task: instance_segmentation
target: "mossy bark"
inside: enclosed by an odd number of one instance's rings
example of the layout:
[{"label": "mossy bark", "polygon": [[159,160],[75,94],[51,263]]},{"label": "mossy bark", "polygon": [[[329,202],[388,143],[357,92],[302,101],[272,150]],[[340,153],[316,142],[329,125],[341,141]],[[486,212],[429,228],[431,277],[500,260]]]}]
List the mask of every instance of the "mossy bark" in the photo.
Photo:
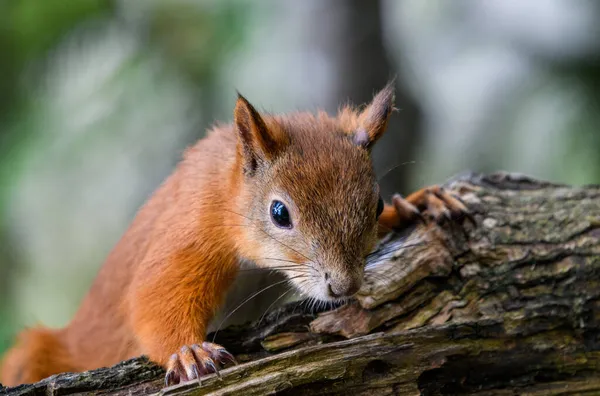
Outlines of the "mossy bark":
[{"label": "mossy bark", "polygon": [[173,395],[349,394],[454,395],[543,395],[600,394],[600,186],[576,188],[551,184],[509,174],[488,175],[468,175],[448,182],[446,186],[460,195],[471,211],[474,218],[452,223],[421,225],[388,238],[369,259],[364,286],[355,302],[325,312],[309,312],[295,304],[283,307],[264,318],[259,325],[238,326],[221,331],[217,340],[245,363],[223,370],[221,380],[213,374],[202,378],[202,385],[192,382],[161,390],[163,371],[142,358],[82,374],[62,374],[35,384],[2,390],[10,394],[146,394],[156,392]]}]

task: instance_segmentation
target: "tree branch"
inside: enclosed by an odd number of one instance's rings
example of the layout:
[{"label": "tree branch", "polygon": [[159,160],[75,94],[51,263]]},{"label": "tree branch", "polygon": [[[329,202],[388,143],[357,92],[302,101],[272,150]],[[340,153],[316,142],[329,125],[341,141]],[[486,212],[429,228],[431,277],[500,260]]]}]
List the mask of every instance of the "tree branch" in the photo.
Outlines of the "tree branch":
[{"label": "tree branch", "polygon": [[[202,387],[194,381],[162,390],[163,394],[259,395],[276,392],[280,394],[373,394],[423,394],[513,395],[515,390],[537,395],[600,393],[600,186],[577,188],[541,182],[512,174],[477,175],[471,174],[448,182],[446,186],[458,194],[472,211],[475,225],[468,218],[461,222],[423,225],[386,239],[368,259],[365,284],[356,301],[329,311],[311,312],[295,304],[282,307],[264,318],[260,324],[232,327],[219,332],[218,342],[226,346],[243,364],[222,370],[222,380],[211,374],[202,378]],[[62,374],[32,385],[2,390],[14,395],[55,394],[146,394],[161,391],[164,371],[143,358],[123,362],[115,367],[79,374]]]}]

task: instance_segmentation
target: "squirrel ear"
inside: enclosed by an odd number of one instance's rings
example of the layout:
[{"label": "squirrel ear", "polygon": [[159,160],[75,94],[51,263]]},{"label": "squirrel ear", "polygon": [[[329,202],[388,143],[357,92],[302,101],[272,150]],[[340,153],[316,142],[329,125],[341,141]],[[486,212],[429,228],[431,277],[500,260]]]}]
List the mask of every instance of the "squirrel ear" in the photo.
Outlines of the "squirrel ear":
[{"label": "squirrel ear", "polygon": [[238,151],[243,158],[245,171],[252,172],[256,169],[260,162],[272,160],[282,147],[284,141],[279,130],[273,131],[268,128],[260,115],[256,110],[239,92],[234,112],[234,122],[238,135]]},{"label": "squirrel ear", "polygon": [[389,118],[394,108],[395,88],[395,80],[391,80],[374,98],[370,104],[363,110],[359,116],[359,128],[354,132],[353,141],[355,144],[370,150],[375,142],[382,136],[386,129]]}]

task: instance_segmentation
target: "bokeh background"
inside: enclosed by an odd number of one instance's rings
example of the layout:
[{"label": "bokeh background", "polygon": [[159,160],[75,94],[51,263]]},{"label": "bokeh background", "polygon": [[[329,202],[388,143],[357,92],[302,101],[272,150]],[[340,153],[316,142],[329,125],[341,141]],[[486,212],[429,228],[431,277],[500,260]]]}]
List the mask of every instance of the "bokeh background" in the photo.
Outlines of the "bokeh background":
[{"label": "bokeh background", "polygon": [[478,171],[509,170],[569,184],[598,183],[600,175],[600,2],[563,0],[236,0],[139,0],[0,0],[0,355],[21,327],[40,323],[57,327],[68,323],[106,255],[133,218],[136,210],[179,160],[183,149],[201,136],[215,120],[231,121],[236,88],[260,109],[272,112],[323,108],[333,113],[342,102],[364,103],[393,76],[397,76],[397,112],[384,139],[375,150],[375,163],[386,197],[440,181],[467,169]]}]

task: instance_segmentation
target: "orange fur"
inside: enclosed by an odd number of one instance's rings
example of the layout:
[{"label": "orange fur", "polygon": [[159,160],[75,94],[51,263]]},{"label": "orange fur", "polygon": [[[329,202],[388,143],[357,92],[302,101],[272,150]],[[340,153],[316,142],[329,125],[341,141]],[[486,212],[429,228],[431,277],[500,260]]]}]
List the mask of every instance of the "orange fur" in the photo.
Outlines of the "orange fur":
[{"label": "orange fur", "polygon": [[16,347],[7,353],[5,360],[11,363],[4,365],[1,373],[6,385],[16,385],[22,383],[27,383],[34,382],[58,372],[63,372],[74,371],[64,345],[59,340],[58,333],[51,330],[40,328],[34,328],[23,331],[19,336]]},{"label": "orange fur", "polygon": [[[290,260],[305,271],[311,268],[313,278],[302,277],[303,272],[289,271],[290,280],[307,293],[322,296],[326,279],[342,290],[355,290],[361,281],[365,255],[374,247],[377,235],[376,209],[378,200],[376,182],[369,155],[370,147],[382,135],[393,104],[393,94],[389,85],[363,113],[346,106],[337,117],[301,113],[279,116],[259,115],[243,97],[239,97],[234,114],[234,124],[217,127],[187,151],[178,167],[140,210],[132,224],[108,257],[72,321],[62,330],[33,329],[22,333],[17,344],[5,357],[0,381],[9,386],[35,381],[62,371],[82,371],[114,364],[122,360],[143,354],[163,366],[184,346],[201,343],[208,325],[234,278],[241,258],[253,260],[259,265],[276,268],[283,259]],[[292,231],[278,229],[270,222],[268,208],[273,196],[286,201],[296,225]],[[388,224],[399,222],[387,206],[383,217]],[[186,361],[190,360],[188,347]]]}]

